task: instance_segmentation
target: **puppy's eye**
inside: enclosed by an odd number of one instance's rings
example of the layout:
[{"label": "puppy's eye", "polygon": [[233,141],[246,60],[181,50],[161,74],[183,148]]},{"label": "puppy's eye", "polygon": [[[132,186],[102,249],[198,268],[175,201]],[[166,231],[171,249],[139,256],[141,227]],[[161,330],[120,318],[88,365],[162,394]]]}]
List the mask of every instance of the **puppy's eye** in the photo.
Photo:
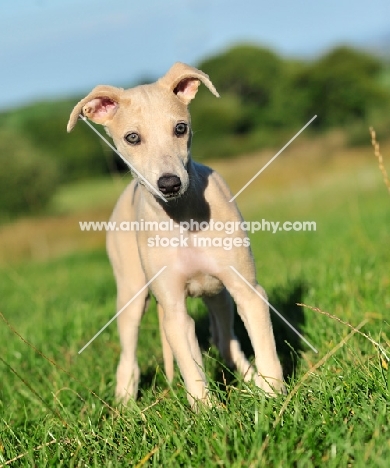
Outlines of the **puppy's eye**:
[{"label": "puppy's eye", "polygon": [[187,124],[183,122],[178,122],[180,123],[176,124],[174,131],[176,136],[181,136],[186,134],[188,129],[188,125]]},{"label": "puppy's eye", "polygon": [[136,145],[140,143],[141,141],[140,135],[138,133],[134,132],[130,132],[125,136],[125,140],[130,144],[132,145]]}]

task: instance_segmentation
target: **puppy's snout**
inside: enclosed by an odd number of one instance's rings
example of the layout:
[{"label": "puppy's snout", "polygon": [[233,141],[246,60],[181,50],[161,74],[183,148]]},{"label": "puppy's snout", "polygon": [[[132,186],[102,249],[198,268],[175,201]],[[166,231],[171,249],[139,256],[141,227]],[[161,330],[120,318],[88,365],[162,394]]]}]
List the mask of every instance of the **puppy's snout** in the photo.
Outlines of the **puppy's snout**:
[{"label": "puppy's snout", "polygon": [[179,191],[181,187],[181,181],[179,177],[173,174],[166,173],[168,174],[164,174],[158,179],[157,184],[160,191],[165,195],[176,195]]}]

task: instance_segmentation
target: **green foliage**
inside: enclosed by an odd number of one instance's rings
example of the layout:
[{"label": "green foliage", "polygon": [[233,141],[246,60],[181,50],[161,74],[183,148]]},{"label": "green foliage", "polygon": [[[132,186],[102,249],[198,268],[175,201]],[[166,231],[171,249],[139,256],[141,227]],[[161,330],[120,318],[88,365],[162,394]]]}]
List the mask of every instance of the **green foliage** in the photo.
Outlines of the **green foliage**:
[{"label": "green foliage", "polygon": [[51,155],[51,158],[57,162],[63,180],[73,180],[92,176],[108,172],[108,168],[113,158],[111,150],[102,143],[96,135],[84,124],[79,123],[70,135],[66,131],[67,122],[71,111],[79,99],[37,103],[26,107],[20,110],[12,111],[0,117],[0,124],[28,138],[37,149]]},{"label": "green foliage", "polygon": [[211,78],[224,100],[226,95],[234,96],[238,99],[237,103],[241,109],[240,116],[234,128],[229,130],[237,134],[247,133],[259,124],[272,118],[267,111],[272,108],[276,99],[280,85],[284,80],[284,63],[278,56],[269,50],[252,45],[239,45],[222,54],[199,63],[199,68],[206,72]]},{"label": "green foliage", "polygon": [[318,113],[319,117],[317,125],[324,127],[343,125],[352,121],[365,118],[369,110],[382,104],[385,98],[389,104],[389,92],[382,87],[378,78],[384,67],[379,60],[362,52],[346,47],[338,47],[311,64],[283,61],[271,52],[254,46],[238,46],[225,53],[201,63],[200,67],[210,74],[218,89],[232,93],[241,98],[241,104],[251,109],[254,118],[253,123],[268,126],[297,124],[300,118]]},{"label": "green foliage", "polygon": [[222,136],[245,133],[251,124],[249,117],[241,103],[239,97],[234,94],[228,94],[224,95],[223,99],[218,99],[210,98],[210,94],[200,93],[196,108],[197,110],[192,117],[192,124],[193,128],[200,132],[202,138],[213,138],[217,135]]},{"label": "green foliage", "polygon": [[271,51],[252,45],[240,45],[200,63],[198,67],[208,73],[221,95],[220,102],[204,92],[192,105],[193,127],[196,133],[193,147],[199,151],[200,157],[225,157],[242,152],[255,150],[260,147],[276,145],[285,135],[297,130],[314,115],[318,116],[311,129],[323,130],[335,127],[345,127],[351,143],[357,141],[356,131],[364,128],[364,139],[368,125],[373,124],[384,129],[384,137],[390,134],[386,124],[390,106],[390,90],[385,65],[376,58],[348,47],[338,47],[313,62],[283,60]]},{"label": "green foliage", "polygon": [[59,180],[59,174],[55,162],[49,159],[46,154],[42,154],[31,144],[26,136],[21,137],[21,134],[3,130],[0,133],[0,164],[2,168],[0,172],[0,217],[13,217],[22,213],[26,213],[37,212],[45,206],[54,194]]},{"label": "green foliage", "polygon": [[234,94],[240,97],[244,103],[255,105],[259,107],[266,106],[272,101],[276,83],[281,79],[283,71],[283,64],[280,58],[275,54],[268,50],[252,45],[239,45],[216,57],[204,61],[198,66],[211,76],[213,82],[222,93],[227,92]]},{"label": "green foliage", "polygon": [[324,127],[339,126],[348,124],[358,121],[365,121],[369,113],[373,109],[390,103],[389,94],[380,84],[378,78],[383,67],[379,60],[362,52],[345,47],[341,47],[332,51],[313,64],[302,75],[298,81],[298,85],[309,88],[310,102],[309,111],[317,113],[319,117],[317,125]]}]

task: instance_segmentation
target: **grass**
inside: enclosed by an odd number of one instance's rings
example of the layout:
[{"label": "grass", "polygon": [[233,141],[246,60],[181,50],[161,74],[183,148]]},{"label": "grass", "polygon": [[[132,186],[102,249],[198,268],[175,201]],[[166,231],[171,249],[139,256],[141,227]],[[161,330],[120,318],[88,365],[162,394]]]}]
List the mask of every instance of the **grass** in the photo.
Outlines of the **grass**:
[{"label": "grass", "polygon": [[[142,377],[139,400],[120,412],[113,406],[114,376],[120,348],[116,329],[113,323],[79,356],[78,351],[113,315],[115,307],[115,285],[100,237],[76,242],[62,250],[56,247],[54,232],[61,238],[76,230],[73,224],[81,217],[107,216],[108,205],[98,212],[91,210],[95,196],[108,201],[109,184],[103,181],[88,190],[82,208],[77,201],[83,192],[82,186],[70,187],[56,199],[58,214],[54,219],[24,220],[12,225],[16,233],[22,224],[48,233],[49,253],[33,260],[28,251],[18,252],[16,244],[7,244],[15,259],[7,257],[0,268],[1,311],[7,322],[0,320],[0,466],[136,466],[319,467],[364,466],[387,467],[390,454],[389,386],[390,378],[389,364],[382,350],[390,354],[389,322],[390,288],[388,233],[390,202],[372,153],[337,156],[326,158],[311,151],[299,154],[293,148],[237,199],[246,219],[289,220],[315,220],[317,232],[261,232],[251,236],[259,280],[268,292],[271,303],[293,323],[320,350],[317,356],[293,335],[277,318],[273,317],[278,349],[286,374],[289,395],[268,399],[252,385],[248,385],[224,368],[215,349],[209,348],[205,310],[200,300],[189,301],[189,310],[196,319],[199,336],[205,355],[205,366],[211,389],[220,403],[214,408],[195,414],[188,407],[182,381],[178,375],[171,387],[165,382],[155,304],[151,306],[141,325],[139,356]],[[228,163],[221,169],[234,192],[254,167],[254,160],[249,157]],[[380,344],[380,348],[351,328],[317,311],[296,305],[304,303],[335,315],[363,332]],[[248,355],[251,351],[241,323],[237,320],[237,331]],[[387,151],[383,148],[385,164]]]}]

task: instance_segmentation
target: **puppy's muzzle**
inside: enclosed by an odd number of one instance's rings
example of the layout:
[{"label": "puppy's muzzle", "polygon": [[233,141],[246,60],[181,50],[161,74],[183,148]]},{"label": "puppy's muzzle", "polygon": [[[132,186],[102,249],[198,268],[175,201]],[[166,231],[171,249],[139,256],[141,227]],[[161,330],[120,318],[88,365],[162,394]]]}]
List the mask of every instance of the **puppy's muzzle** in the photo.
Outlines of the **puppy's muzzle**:
[{"label": "puppy's muzzle", "polygon": [[177,196],[182,186],[180,178],[176,175],[167,173],[162,175],[158,180],[157,185],[162,194],[166,196],[171,197]]}]

